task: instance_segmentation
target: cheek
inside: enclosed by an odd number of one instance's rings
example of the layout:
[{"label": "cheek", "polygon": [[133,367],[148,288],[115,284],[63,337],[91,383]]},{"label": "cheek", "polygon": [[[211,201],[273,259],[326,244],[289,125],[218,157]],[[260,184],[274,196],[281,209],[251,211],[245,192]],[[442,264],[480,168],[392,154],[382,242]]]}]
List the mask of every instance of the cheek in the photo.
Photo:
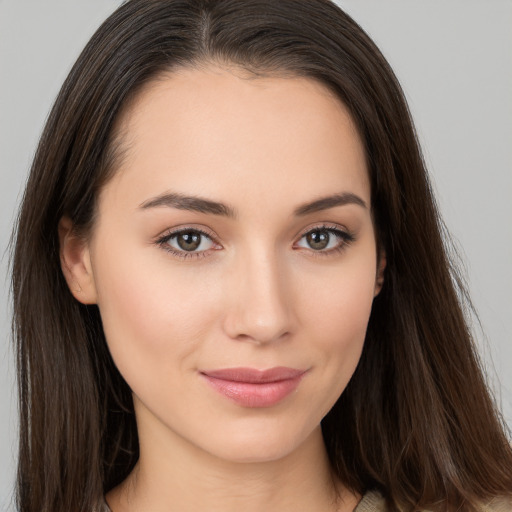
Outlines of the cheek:
[{"label": "cheek", "polygon": [[338,270],[331,269],[329,277],[322,280],[322,286],[308,286],[309,293],[302,292],[303,300],[301,309],[303,319],[307,319],[310,338],[315,340],[314,346],[319,359],[323,362],[324,379],[323,384],[328,388],[323,390],[326,398],[326,408],[329,409],[345,388],[357,366],[363,347],[374,296],[375,282],[375,262],[370,258],[362,258],[345,266],[341,265]]},{"label": "cheek", "polygon": [[188,272],[170,272],[165,255],[155,260],[147,257],[148,251],[128,251],[122,254],[114,252],[110,245],[108,253],[98,255],[97,259],[99,263],[94,269],[100,311],[106,338],[112,356],[121,373],[133,389],[144,385],[146,378],[158,367],[170,375],[176,374],[175,370],[186,363],[190,366],[190,360],[212,322],[214,297],[197,287],[197,281],[191,282]]},{"label": "cheek", "polygon": [[303,318],[308,318],[309,323],[318,330],[319,334],[323,333],[322,338],[335,345],[349,343],[364,338],[372,306],[375,289],[375,267],[376,263],[370,251],[360,257],[353,258],[335,268],[328,268],[324,275],[312,275],[310,279],[302,282],[301,289]]}]

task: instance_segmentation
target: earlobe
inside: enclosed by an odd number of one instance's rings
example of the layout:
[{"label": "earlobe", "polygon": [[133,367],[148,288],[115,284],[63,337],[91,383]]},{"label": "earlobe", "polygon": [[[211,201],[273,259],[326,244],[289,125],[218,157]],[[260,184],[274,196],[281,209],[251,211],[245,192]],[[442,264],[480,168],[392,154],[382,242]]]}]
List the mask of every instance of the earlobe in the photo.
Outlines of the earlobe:
[{"label": "earlobe", "polygon": [[384,275],[387,262],[385,251],[381,251],[381,253],[379,256],[379,260],[376,275],[374,294],[375,298],[380,292],[384,284]]},{"label": "earlobe", "polygon": [[76,234],[72,221],[66,216],[61,218],[58,226],[59,244],[59,251],[62,271],[72,295],[80,302],[84,304],[94,304],[97,302],[96,297],[96,291],[90,255],[89,247],[86,241],[81,237]]}]

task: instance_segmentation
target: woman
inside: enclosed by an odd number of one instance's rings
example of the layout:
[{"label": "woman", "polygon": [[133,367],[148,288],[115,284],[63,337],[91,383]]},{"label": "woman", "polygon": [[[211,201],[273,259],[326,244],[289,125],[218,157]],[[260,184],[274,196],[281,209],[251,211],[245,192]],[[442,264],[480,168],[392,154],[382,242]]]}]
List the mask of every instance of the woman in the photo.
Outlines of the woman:
[{"label": "woman", "polygon": [[66,80],[43,133],[27,187],[17,229],[13,275],[21,412],[18,500],[21,511],[113,510],[338,510],[478,510],[505,507],[512,492],[512,454],[478,366],[440,234],[440,224],[403,94],[381,53],[353,21],[327,1],[213,1],[131,0],[114,13],[92,38]]}]

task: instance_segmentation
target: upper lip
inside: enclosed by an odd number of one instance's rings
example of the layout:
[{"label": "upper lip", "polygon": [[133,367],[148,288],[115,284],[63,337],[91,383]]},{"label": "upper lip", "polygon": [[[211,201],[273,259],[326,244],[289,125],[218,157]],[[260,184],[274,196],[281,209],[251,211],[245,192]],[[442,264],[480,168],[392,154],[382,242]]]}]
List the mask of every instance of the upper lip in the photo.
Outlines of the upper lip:
[{"label": "upper lip", "polygon": [[276,367],[263,370],[244,367],[230,368],[202,371],[201,373],[209,377],[228,381],[261,384],[281,381],[293,379],[301,376],[306,370],[284,367]]}]

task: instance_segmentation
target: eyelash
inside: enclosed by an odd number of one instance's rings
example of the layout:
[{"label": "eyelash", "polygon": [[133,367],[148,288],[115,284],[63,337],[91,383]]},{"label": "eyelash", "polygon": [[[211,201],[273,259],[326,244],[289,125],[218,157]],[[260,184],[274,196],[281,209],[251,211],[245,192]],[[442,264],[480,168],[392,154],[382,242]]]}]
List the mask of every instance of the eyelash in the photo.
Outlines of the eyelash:
[{"label": "eyelash", "polygon": [[211,240],[215,243],[212,234],[199,228],[193,227],[187,227],[168,233],[156,240],[156,244],[160,246],[164,250],[177,258],[186,259],[197,259],[207,257],[210,253],[207,251],[192,252],[190,251],[179,251],[172,248],[168,243],[173,238],[185,233],[190,232],[199,234]]},{"label": "eyelash", "polygon": [[[196,227],[189,227],[170,232],[159,238],[154,242],[167,252],[180,259],[198,259],[206,257],[211,254],[210,250],[206,250],[197,252],[189,251],[178,251],[171,247],[168,243],[171,239],[188,232],[199,234],[211,240],[214,244],[216,243],[211,233]],[[336,247],[326,250],[320,250],[308,249],[312,256],[317,257],[325,257],[334,254],[338,254],[342,252],[356,239],[354,234],[331,225],[323,224],[309,229],[299,236],[299,241],[311,233],[318,231],[325,231],[339,239],[340,243]]]},{"label": "eyelash", "polygon": [[332,255],[341,253],[347,249],[356,239],[355,235],[347,230],[341,230],[338,226],[326,224],[322,224],[309,229],[302,234],[299,238],[299,241],[311,233],[319,231],[324,231],[336,237],[341,242],[336,246],[327,250],[319,250],[309,249],[309,254],[314,257],[327,257]]}]

